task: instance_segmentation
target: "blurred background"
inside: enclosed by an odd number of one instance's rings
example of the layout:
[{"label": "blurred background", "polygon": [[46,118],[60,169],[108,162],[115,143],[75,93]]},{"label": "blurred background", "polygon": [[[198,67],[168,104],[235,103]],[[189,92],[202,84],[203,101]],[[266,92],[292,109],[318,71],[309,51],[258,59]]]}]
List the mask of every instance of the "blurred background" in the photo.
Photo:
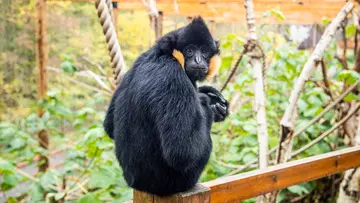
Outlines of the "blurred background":
[{"label": "blurred background", "polygon": [[[46,66],[47,78],[47,92],[38,98],[38,71],[36,57],[37,47],[36,18],[36,2],[32,0],[0,0],[0,202],[123,202],[132,199],[132,190],[127,187],[120,168],[114,156],[113,142],[103,131],[102,123],[112,90],[112,71],[106,42],[93,1],[69,0],[46,0],[45,26],[48,57]],[[161,16],[160,21],[150,16],[151,8],[147,1],[135,0],[120,0],[113,3],[113,15],[119,43],[128,68],[141,53],[153,45],[158,37],[170,31],[186,25],[196,15],[202,15],[214,37],[220,40],[222,64],[218,74],[213,80],[204,82],[221,90],[226,80],[230,80],[223,92],[225,98],[230,101],[230,116],[222,123],[214,123],[212,131],[213,151],[209,162],[201,177],[202,182],[225,176],[257,169],[258,146],[256,113],[254,109],[254,73],[247,54],[243,57],[233,77],[228,78],[246,43],[248,34],[243,0],[158,0],[155,5]],[[258,41],[265,55],[264,62],[265,103],[269,149],[276,147],[280,139],[280,121],[287,107],[290,94],[296,80],[327,26],[345,4],[345,0],[254,0],[254,6]],[[359,68],[356,63],[358,32],[357,7],[341,25],[311,77],[306,83],[298,103],[298,117],[295,124],[295,132],[322,112],[324,108],[360,78]],[[277,202],[335,202],[341,189],[342,173],[284,189],[277,194]],[[291,158],[295,160],[355,145],[358,127],[358,119],[356,114],[322,140]],[[293,150],[299,149],[316,138],[344,117],[360,98],[356,90],[349,94],[333,109],[326,113],[320,121],[312,125],[293,139]],[[354,183],[355,198],[353,202],[359,202],[359,184]],[[276,152],[269,155],[269,165],[276,164]],[[38,133],[46,131],[47,143]],[[49,167],[40,168],[48,159]],[[244,202],[256,202],[255,197]]]}]

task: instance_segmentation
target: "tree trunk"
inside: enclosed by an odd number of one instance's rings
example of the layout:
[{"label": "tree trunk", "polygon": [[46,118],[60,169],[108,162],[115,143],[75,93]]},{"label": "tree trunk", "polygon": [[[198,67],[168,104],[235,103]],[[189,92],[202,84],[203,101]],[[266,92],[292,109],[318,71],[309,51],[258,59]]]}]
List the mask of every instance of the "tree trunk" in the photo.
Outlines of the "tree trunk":
[{"label": "tree trunk", "polygon": [[[257,40],[255,20],[254,9],[254,5],[252,0],[245,0],[244,4],[246,12],[246,18],[248,30],[248,47],[250,47],[248,51],[248,55],[250,56],[250,63],[253,67],[254,71],[255,89],[255,109],[257,117],[257,133],[259,150],[258,154],[259,164],[260,169],[267,167],[268,163],[268,158],[267,154],[268,150],[268,137],[267,124],[265,104],[265,97],[264,80],[265,76],[263,75],[264,71],[264,56],[261,48]],[[260,203],[266,202],[266,198],[263,196],[257,197],[257,202]]]},{"label": "tree trunk", "polygon": [[[339,195],[337,201],[339,203],[360,203],[360,168],[352,169],[345,172],[344,178],[340,185],[339,191]],[[352,119],[345,123],[344,127],[345,131],[348,136],[348,143],[351,145],[360,145],[360,117],[358,116],[356,121],[355,115]],[[354,70],[360,73],[360,53],[358,49],[355,57],[355,66]],[[355,22],[359,20],[357,16],[359,13],[359,11],[353,11],[354,23],[356,26],[358,32],[359,30],[359,22]],[[353,102],[350,108],[354,106]],[[357,48],[355,46],[355,51]],[[357,123],[357,128],[355,127]],[[357,38],[357,36],[354,37]]]},{"label": "tree trunk", "polygon": [[[340,185],[339,191],[339,195],[337,201],[337,203],[360,203],[360,169],[358,168],[354,168],[356,169],[351,169],[345,172],[345,175],[343,180]],[[358,126],[356,135],[355,140],[356,145],[360,145],[360,117],[358,117]]]},{"label": "tree trunk", "polygon": [[[36,57],[38,69],[38,77],[37,81],[38,85],[38,100],[43,99],[47,91],[47,73],[46,68],[48,61],[47,37],[46,30],[47,26],[46,21],[46,0],[37,0],[36,3],[37,18],[36,19],[36,38],[37,42],[36,51],[37,55]],[[38,132],[38,140],[41,147],[48,150],[49,141],[49,137],[47,131],[43,129]],[[45,172],[49,166],[49,159],[44,155],[40,155],[39,164],[38,168],[39,172]],[[38,114],[40,118],[43,114],[43,110],[39,108]]]}]

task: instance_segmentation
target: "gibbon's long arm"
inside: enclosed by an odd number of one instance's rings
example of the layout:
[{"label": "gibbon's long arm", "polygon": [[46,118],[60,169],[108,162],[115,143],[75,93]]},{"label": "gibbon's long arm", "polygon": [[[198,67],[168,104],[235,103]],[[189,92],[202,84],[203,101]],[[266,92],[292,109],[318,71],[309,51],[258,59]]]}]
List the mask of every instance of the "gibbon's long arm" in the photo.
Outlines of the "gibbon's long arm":
[{"label": "gibbon's long arm", "polygon": [[[203,156],[203,154],[209,152],[211,149],[211,142],[209,134],[213,117],[212,112],[209,106],[210,100],[205,94],[199,94],[200,98],[193,98],[194,102],[180,100],[175,96],[165,103],[160,102],[157,110],[159,115],[164,115],[162,116],[158,116],[156,122],[159,133],[159,137],[161,145],[161,149],[165,160],[170,166],[176,170],[186,170],[196,165],[196,164]],[[169,101],[170,106],[166,105]]]}]

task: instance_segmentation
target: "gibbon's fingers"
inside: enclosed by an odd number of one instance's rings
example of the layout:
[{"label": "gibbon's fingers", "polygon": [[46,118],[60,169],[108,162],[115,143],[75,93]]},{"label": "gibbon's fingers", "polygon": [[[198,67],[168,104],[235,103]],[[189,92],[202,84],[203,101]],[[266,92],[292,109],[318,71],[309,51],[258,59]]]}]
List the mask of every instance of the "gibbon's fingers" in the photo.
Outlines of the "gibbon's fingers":
[{"label": "gibbon's fingers", "polygon": [[226,104],[227,102],[221,94],[215,94],[210,92],[206,94],[209,95],[211,98],[220,100],[221,103]]}]

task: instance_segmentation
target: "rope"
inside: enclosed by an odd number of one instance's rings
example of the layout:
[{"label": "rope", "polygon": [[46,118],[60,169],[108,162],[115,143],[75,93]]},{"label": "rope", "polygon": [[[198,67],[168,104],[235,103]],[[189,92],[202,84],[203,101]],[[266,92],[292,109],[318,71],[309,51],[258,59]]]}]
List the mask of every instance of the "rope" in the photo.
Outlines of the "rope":
[{"label": "rope", "polygon": [[112,0],[106,0],[106,3],[108,7],[109,12],[110,16],[111,14],[112,22],[115,23],[113,12],[113,9]]},{"label": "rope", "polygon": [[106,37],[107,47],[110,54],[111,60],[111,68],[112,66],[114,76],[115,84],[118,85],[121,80],[121,79],[125,72],[126,66],[117,37],[116,31],[113,22],[113,18],[110,12],[112,7],[111,3],[110,6],[110,10],[107,3],[112,1],[106,0],[96,0],[95,6],[96,6],[97,11],[103,31],[103,32]]}]

